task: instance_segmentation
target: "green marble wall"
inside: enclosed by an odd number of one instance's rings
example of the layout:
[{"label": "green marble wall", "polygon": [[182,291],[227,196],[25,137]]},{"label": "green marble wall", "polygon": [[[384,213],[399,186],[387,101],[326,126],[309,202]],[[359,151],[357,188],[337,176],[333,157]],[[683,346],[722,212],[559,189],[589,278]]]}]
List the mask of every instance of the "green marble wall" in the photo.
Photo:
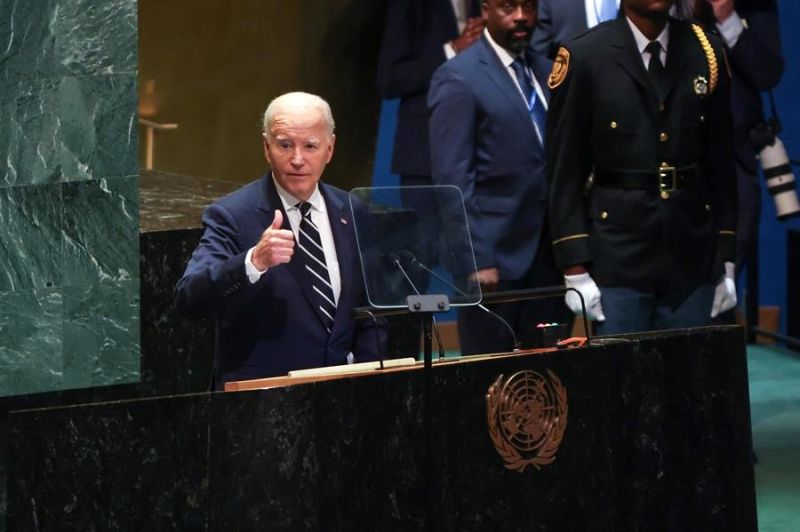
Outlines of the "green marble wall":
[{"label": "green marble wall", "polygon": [[139,330],[137,74],[137,0],[0,0],[0,396],[139,381]]}]

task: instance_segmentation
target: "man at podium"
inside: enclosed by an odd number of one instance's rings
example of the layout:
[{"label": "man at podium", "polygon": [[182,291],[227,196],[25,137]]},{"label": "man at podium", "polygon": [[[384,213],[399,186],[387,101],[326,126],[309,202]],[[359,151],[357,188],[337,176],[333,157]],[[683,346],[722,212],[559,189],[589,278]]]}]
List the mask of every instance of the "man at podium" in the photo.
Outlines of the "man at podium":
[{"label": "man at podium", "polygon": [[177,308],[189,317],[213,317],[216,321],[214,387],[221,390],[225,382],[283,375],[290,370],[376,360],[381,351],[384,333],[377,322],[353,319],[352,309],[364,303],[364,284],[346,192],[319,181],[332,157],[335,143],[334,122],[329,105],[318,96],[297,92],[282,95],[271,102],[264,114],[262,139],[264,154],[272,172],[211,204],[203,215],[204,233],[175,289]]}]

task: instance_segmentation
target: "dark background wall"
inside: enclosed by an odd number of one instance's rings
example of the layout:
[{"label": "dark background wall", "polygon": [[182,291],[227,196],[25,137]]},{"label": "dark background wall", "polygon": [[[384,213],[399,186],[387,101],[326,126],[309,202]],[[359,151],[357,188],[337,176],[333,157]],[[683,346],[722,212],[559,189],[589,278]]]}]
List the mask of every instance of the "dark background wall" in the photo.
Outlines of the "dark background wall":
[{"label": "dark background wall", "polygon": [[323,179],[343,188],[369,184],[372,172],[380,101],[375,89],[374,76],[385,2],[370,0],[238,0],[234,2],[199,2],[195,0],[139,0],[139,78],[140,112],[156,122],[178,122],[178,130],[157,133],[155,167],[159,170],[203,177],[247,182],[259,176],[265,168],[260,141],[260,117],[271,99],[287,91],[302,90],[319,94],[330,102],[337,125],[336,154]]}]

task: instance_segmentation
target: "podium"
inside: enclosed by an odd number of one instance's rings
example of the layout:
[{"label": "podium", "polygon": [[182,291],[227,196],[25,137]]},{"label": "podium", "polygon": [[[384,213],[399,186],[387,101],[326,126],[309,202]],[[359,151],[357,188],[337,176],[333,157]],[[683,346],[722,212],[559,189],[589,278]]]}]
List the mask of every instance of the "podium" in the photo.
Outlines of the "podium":
[{"label": "podium", "polygon": [[[423,371],[415,365],[290,383],[275,381],[235,385],[248,391],[189,394],[10,413],[8,530],[46,529],[61,530],[532,530],[756,530],[756,521],[745,344],[740,327],[720,327],[594,339],[591,346],[564,350],[541,350],[436,363],[431,371],[436,394],[433,412],[434,471],[425,471],[422,412]],[[491,425],[500,400],[491,386],[520,374],[541,376],[567,401],[532,401]],[[549,463],[531,462],[516,470],[508,460],[510,433],[546,431],[537,418],[564,424],[557,446],[548,441]],[[545,390],[533,378],[527,392],[506,394],[532,397]],[[517,451],[525,459],[543,455],[541,448]],[[432,482],[429,500],[423,497],[425,482]]]}]

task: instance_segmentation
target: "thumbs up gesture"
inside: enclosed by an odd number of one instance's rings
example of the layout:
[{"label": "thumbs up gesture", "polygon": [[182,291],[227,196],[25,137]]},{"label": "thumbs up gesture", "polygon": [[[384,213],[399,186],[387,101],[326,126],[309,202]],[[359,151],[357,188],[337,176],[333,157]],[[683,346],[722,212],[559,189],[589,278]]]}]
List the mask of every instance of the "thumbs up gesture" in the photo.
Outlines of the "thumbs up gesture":
[{"label": "thumbs up gesture", "polygon": [[274,218],[271,225],[263,232],[259,241],[254,248],[251,258],[252,263],[260,272],[270,267],[289,262],[294,251],[294,233],[290,230],[281,229],[283,222],[283,215],[281,210],[275,210]]}]

